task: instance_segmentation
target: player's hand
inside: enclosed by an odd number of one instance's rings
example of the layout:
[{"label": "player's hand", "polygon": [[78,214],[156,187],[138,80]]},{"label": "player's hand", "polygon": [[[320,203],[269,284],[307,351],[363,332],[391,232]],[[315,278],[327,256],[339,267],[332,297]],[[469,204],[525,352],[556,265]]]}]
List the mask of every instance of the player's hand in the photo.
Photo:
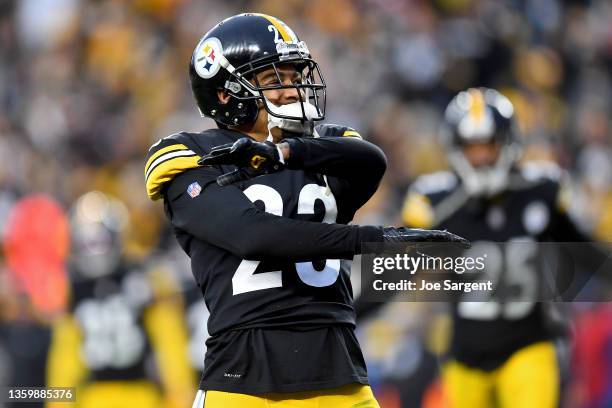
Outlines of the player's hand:
[{"label": "player's hand", "polygon": [[468,248],[471,247],[471,243],[466,239],[450,232],[438,230],[428,230],[403,227],[383,227],[383,242],[397,243],[408,242],[413,242],[417,243],[424,242],[451,242],[458,243]]},{"label": "player's hand", "polygon": [[275,144],[268,141],[264,142],[258,142],[246,137],[244,137],[231,144],[222,145],[214,148],[199,160],[198,164],[206,166],[215,165],[234,165],[239,168],[234,171],[218,177],[217,182],[220,186],[224,186],[228,185],[262,175],[281,171],[284,167],[279,150]]}]

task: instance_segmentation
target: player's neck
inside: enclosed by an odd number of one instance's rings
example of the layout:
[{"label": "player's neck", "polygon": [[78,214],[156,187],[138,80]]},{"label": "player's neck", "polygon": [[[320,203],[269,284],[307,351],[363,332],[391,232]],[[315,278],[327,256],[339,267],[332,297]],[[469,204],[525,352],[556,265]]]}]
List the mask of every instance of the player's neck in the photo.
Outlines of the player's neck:
[{"label": "player's neck", "polygon": [[257,141],[261,142],[267,140],[269,133],[267,126],[267,116],[261,115],[261,112],[256,121],[250,124],[242,125],[234,127],[230,127],[230,129],[240,132],[249,136]]},{"label": "player's neck", "polygon": [[238,126],[240,127],[230,127],[230,130],[233,130],[244,134],[247,135],[257,141],[260,142],[267,140],[268,136],[267,128],[265,133],[261,131],[254,131],[251,129],[246,129],[243,127]]}]

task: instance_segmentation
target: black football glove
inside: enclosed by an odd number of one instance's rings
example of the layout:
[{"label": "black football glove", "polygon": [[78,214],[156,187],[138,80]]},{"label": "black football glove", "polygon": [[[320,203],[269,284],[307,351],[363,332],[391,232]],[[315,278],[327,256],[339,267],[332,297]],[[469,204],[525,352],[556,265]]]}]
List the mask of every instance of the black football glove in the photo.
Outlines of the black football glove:
[{"label": "black football glove", "polygon": [[262,142],[258,142],[246,137],[244,137],[231,144],[220,145],[214,148],[199,160],[198,164],[206,166],[215,165],[234,165],[239,168],[234,171],[218,177],[216,182],[221,186],[225,186],[255,177],[280,171],[284,168],[279,152],[275,144],[268,141]]},{"label": "black football glove", "polygon": [[467,239],[446,231],[436,230],[415,229],[404,227],[383,227],[383,242],[396,243],[413,242],[417,243],[426,242],[453,242],[458,243],[468,248],[472,245]]}]

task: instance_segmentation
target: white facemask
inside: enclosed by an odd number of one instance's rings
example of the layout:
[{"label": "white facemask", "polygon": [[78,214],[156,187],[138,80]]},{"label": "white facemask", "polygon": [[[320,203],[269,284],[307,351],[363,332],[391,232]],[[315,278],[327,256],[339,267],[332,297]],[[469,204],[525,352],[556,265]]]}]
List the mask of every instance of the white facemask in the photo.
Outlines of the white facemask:
[{"label": "white facemask", "polygon": [[504,190],[508,186],[510,170],[518,158],[520,151],[517,146],[509,146],[501,150],[500,156],[493,166],[481,168],[474,168],[460,151],[454,151],[449,156],[450,163],[454,168],[463,181],[466,192],[471,196],[479,196],[490,197]]},{"label": "white facemask", "polygon": [[305,116],[309,120],[303,121],[280,118],[268,113],[268,130],[270,130],[277,127],[283,130],[294,133],[302,134],[306,136],[312,136],[314,129],[314,121],[311,119],[320,115],[319,114],[315,106],[307,102],[299,102],[278,106],[275,105],[269,101],[267,101],[269,109],[276,115],[280,115],[296,117],[303,117],[302,106],[303,104]]}]

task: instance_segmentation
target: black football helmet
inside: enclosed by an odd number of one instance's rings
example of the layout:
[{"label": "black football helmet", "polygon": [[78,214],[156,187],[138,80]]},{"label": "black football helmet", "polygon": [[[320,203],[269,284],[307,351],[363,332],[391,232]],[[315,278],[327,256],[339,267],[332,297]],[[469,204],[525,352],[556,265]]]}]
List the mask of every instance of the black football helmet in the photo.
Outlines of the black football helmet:
[{"label": "black football helmet", "polygon": [[[462,180],[468,193],[474,195],[493,195],[503,190],[507,185],[510,171],[520,157],[521,148],[514,117],[514,108],[510,100],[494,89],[484,88],[471,88],[456,95],[445,110],[445,125],[442,130],[442,140],[446,147],[450,163]],[[463,153],[463,147],[473,143],[497,143],[500,148],[499,156],[493,166],[474,168]]]},{"label": "black football helmet", "polygon": [[[204,35],[194,50],[190,65],[190,78],[192,90],[201,114],[214,120],[219,124],[226,126],[236,126],[255,122],[259,112],[259,100],[270,115],[283,119],[299,121],[315,121],[325,119],[325,94],[326,86],[317,63],[311,58],[308,48],[286,24],[277,18],[263,14],[248,13],[233,16],[222,21]],[[300,96],[301,116],[281,115],[264,97],[263,90],[296,88]],[[293,64],[302,75],[301,82],[289,85],[282,83],[277,68],[279,64]],[[261,87],[254,73],[271,68],[276,72],[278,82],[271,86]],[[231,96],[227,104],[221,103],[217,95],[221,89]]]},{"label": "black football helmet", "polygon": [[73,271],[81,278],[96,279],[114,273],[121,260],[123,249],[123,237],[129,222],[128,210],[122,202],[97,191],[91,191],[78,198],[70,213],[71,241],[71,262]]}]

